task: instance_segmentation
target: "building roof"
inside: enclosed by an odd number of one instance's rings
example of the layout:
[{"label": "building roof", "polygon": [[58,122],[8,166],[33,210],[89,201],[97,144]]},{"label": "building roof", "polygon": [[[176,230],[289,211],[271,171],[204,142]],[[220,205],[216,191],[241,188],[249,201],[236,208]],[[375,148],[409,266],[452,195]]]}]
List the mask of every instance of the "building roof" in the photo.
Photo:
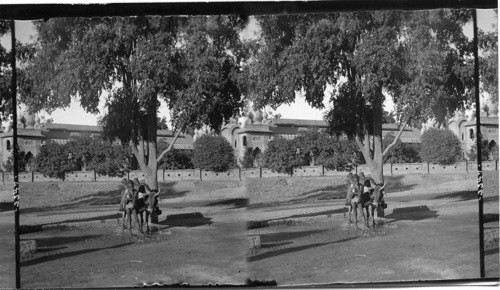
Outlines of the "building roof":
[{"label": "building roof", "polygon": [[293,119],[289,119],[275,118],[273,119],[269,119],[270,126],[271,125],[288,125],[306,127],[327,127],[327,123],[323,120],[311,120]]},{"label": "building roof", "polygon": [[86,125],[65,124],[61,123],[45,123],[41,124],[42,129],[47,130],[67,131],[80,132],[84,131],[85,132],[102,132],[102,128],[100,126]]},{"label": "building roof", "polygon": [[[480,120],[481,125],[496,125],[498,128],[498,117],[481,117]],[[474,126],[476,125],[476,121],[474,118],[474,120],[466,122],[464,125],[465,126]]]},{"label": "building roof", "polygon": [[263,133],[274,133],[269,129],[269,125],[257,124],[254,124],[250,125],[246,125],[242,128],[240,130],[238,133],[238,134],[254,132]]}]

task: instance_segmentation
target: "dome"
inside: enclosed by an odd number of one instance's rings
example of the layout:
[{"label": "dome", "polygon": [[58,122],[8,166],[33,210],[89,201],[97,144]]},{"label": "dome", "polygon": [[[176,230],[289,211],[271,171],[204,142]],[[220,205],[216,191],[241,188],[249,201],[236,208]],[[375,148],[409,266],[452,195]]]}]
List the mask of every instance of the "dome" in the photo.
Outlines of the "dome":
[{"label": "dome", "polygon": [[27,113],[27,114],[24,115],[25,119],[26,128],[33,128],[35,123],[35,116],[32,114]]},{"label": "dome", "polygon": [[255,117],[254,119],[256,123],[261,123],[263,119],[263,114],[261,110],[259,109],[255,111]]},{"label": "dome", "polygon": [[490,112],[492,116],[496,117],[498,114],[498,105],[496,105],[494,104],[491,109]]}]

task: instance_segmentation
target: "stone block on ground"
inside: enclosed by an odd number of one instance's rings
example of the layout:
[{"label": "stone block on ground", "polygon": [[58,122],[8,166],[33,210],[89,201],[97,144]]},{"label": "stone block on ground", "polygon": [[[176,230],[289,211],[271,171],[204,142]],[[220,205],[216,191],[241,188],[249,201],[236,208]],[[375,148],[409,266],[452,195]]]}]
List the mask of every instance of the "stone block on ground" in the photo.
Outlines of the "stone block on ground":
[{"label": "stone block on ground", "polygon": [[21,240],[20,243],[20,256],[21,260],[25,260],[29,259],[33,256],[36,251],[36,240]]},{"label": "stone block on ground", "polygon": [[248,239],[250,246],[250,250],[255,250],[260,248],[261,246],[261,241],[260,236],[256,235],[258,236],[249,236]]}]

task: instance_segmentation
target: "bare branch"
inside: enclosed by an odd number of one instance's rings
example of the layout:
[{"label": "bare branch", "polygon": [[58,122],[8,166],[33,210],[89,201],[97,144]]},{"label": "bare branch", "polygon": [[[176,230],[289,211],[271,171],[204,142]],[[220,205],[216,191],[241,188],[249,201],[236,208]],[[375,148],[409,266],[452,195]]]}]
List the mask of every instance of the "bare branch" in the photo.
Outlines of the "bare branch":
[{"label": "bare branch", "polygon": [[405,128],[407,124],[406,120],[401,127],[397,135],[391,144],[389,144],[382,154],[382,158],[386,156],[386,155],[393,146],[395,146],[401,135]]},{"label": "bare branch", "polygon": [[170,151],[173,147],[181,132],[180,128],[176,133],[173,140],[169,145],[167,149],[166,149],[161,153],[157,159],[157,162],[161,162],[160,161],[166,153]]}]

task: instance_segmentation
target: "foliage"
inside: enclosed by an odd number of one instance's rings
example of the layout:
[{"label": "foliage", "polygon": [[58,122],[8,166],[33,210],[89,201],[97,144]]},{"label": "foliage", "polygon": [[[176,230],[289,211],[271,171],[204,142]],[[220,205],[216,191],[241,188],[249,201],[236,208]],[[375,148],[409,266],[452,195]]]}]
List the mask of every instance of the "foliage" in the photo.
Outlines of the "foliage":
[{"label": "foliage", "polygon": [[204,170],[219,172],[223,172],[236,166],[236,160],[232,146],[225,138],[219,135],[215,135],[205,134],[196,139],[193,145],[194,149],[193,160],[194,167]]},{"label": "foliage", "polygon": [[[17,160],[18,168],[18,172],[30,172],[35,171],[35,159],[30,152],[27,153],[23,151],[18,151]],[[7,172],[13,172],[14,168],[14,162],[13,157],[14,156],[10,155],[5,163],[3,163],[3,167],[6,173]]]},{"label": "foliage", "polygon": [[[166,170],[177,169],[190,169],[194,168],[193,161],[193,150],[183,149],[176,149],[174,148],[165,154],[158,164],[158,168]],[[167,148],[169,144],[163,140],[158,143],[158,152],[161,152]]]},{"label": "foliage", "polygon": [[253,168],[254,166],[254,159],[253,148],[251,147],[247,147],[243,157],[240,161],[242,167],[245,168]]},{"label": "foliage", "polygon": [[244,20],[236,16],[178,17],[139,17],[80,18],[60,18],[36,23],[38,38],[36,43],[37,53],[30,65],[26,67],[24,77],[20,78],[22,85],[21,101],[29,105],[35,112],[44,109],[49,112],[69,106],[73,97],[77,96],[83,108],[90,113],[98,113],[98,106],[102,93],[107,92],[105,115],[99,120],[103,130],[103,136],[109,140],[119,139],[122,143],[129,145],[150,186],[157,188],[156,170],[159,162],[170,147],[158,155],[156,142],[158,121],[159,99],[166,102],[172,122],[172,128],[177,134],[189,127],[198,128],[206,123],[216,130],[226,121],[237,113],[242,102],[239,86],[239,68],[243,54],[240,48],[239,31],[243,30]]},{"label": "foliage", "polygon": [[[420,153],[420,146],[417,144],[407,144],[400,141],[402,140],[397,140],[397,142],[392,149],[384,158],[384,163],[416,163],[421,162]],[[395,137],[392,132],[385,135],[382,143],[385,148],[394,141]]]},{"label": "foliage", "polygon": [[344,137],[336,137],[334,136],[329,138],[329,142],[325,142],[316,160],[316,164],[320,165],[321,164],[326,168],[332,170],[344,171],[348,171],[352,170],[354,166],[365,163],[363,156],[355,144],[351,141]]},{"label": "foliage", "polygon": [[44,145],[40,147],[40,151],[37,157],[37,170],[43,174],[44,176],[55,177],[63,179],[65,172],[70,171],[74,171],[79,170],[79,166],[74,158],[70,158],[69,152],[71,152],[68,146],[63,145],[53,142],[49,142]]},{"label": "foliage", "polygon": [[[100,138],[85,135],[75,137],[67,143],[62,145],[52,142],[41,146],[40,153],[37,158],[37,170],[48,176],[62,178],[65,171],[94,170],[100,175],[117,176],[123,176],[127,170],[133,169],[130,149],[117,144],[113,144]],[[61,166],[61,169],[57,169],[56,166]]]},{"label": "foliage", "polygon": [[462,159],[462,152],[460,142],[457,136],[449,129],[444,129],[430,128],[424,132],[421,137],[421,157],[423,161],[444,165],[449,165],[457,162]]},{"label": "foliage", "polygon": [[493,31],[488,32],[478,31],[478,40],[481,51],[479,67],[480,67],[480,77],[482,84],[483,90],[489,93],[491,97],[491,101],[495,104],[498,104],[498,27],[496,24]]},{"label": "foliage", "polygon": [[[483,139],[481,143],[481,156],[482,161],[497,160],[498,158],[498,145],[496,144],[492,145],[487,139]],[[471,147],[470,151],[467,154],[468,159],[472,161],[476,161],[477,159],[477,143],[475,142]]]},{"label": "foliage", "polygon": [[118,144],[114,144],[111,142],[98,137],[91,137],[87,135],[83,135],[74,138],[67,143],[65,145],[71,153],[79,169],[89,170],[93,170],[102,175],[115,176],[123,176],[125,172],[131,169],[131,153],[130,148],[126,148]]},{"label": "foliage", "polygon": [[328,135],[326,133],[313,130],[308,130],[302,133],[294,140],[305,154],[305,157],[310,165],[324,165],[327,169],[349,170],[360,162],[361,158],[359,150],[353,142],[346,139]]},{"label": "foliage", "polygon": [[305,152],[299,149],[299,145],[296,139],[290,140],[282,138],[277,138],[269,142],[267,149],[264,153],[264,166],[271,169],[276,172],[285,173],[291,174],[294,167],[300,166],[304,166],[308,164],[307,155]]},{"label": "foliage", "polygon": [[438,123],[442,123],[457,110],[469,105],[472,100],[468,90],[472,85],[470,64],[471,43],[463,33],[462,27],[470,18],[470,12],[461,10],[430,10],[407,13],[402,11],[348,12],[325,14],[262,16],[257,17],[261,26],[261,37],[252,45],[253,59],[246,70],[248,80],[247,95],[253,95],[258,108],[268,105],[274,108],[280,105],[293,102],[297,92],[303,92],[306,101],[313,107],[322,108],[325,90],[329,84],[333,87],[332,108],[325,116],[331,133],[339,136],[344,134],[355,140],[377,182],[383,182],[382,167],[384,154],[382,147],[383,102],[387,93],[393,97],[398,123],[417,126],[430,118],[435,118]]}]

